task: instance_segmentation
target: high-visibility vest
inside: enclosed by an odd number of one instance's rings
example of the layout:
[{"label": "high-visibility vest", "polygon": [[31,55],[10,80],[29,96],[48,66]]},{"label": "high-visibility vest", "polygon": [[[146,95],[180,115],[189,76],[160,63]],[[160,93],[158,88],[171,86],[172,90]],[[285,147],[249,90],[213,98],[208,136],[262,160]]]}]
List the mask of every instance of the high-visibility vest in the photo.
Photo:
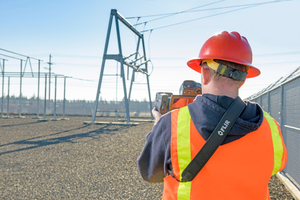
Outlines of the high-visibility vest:
[{"label": "high-visibility vest", "polygon": [[191,119],[187,106],[180,109],[172,111],[171,116],[172,125],[171,132],[171,152],[172,170],[173,176],[169,175],[164,178],[163,200],[187,200],[191,199],[204,200],[263,200],[270,199],[268,185],[271,176],[284,169],[286,164],[287,154],[286,148],[277,122],[265,112],[262,124],[257,130],[250,133],[237,140],[220,146],[202,169],[191,182],[180,182],[182,173],[187,166],[206,142],[197,131]]}]

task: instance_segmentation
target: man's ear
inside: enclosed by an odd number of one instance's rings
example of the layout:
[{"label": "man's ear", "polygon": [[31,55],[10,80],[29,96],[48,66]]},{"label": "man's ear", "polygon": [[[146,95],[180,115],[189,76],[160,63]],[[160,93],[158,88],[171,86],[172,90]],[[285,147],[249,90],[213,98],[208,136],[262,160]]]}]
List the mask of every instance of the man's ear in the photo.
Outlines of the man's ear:
[{"label": "man's ear", "polygon": [[202,76],[202,80],[203,78],[202,82],[203,80],[202,84],[206,85],[210,82],[211,76],[211,74],[209,68],[204,68],[203,66],[201,70]]}]

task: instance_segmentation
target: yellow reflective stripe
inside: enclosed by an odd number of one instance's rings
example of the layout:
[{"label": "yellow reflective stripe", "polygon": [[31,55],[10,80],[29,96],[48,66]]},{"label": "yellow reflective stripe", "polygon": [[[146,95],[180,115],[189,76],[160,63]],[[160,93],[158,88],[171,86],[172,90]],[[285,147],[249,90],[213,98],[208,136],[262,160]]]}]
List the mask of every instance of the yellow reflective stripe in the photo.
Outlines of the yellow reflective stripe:
[{"label": "yellow reflective stripe", "polygon": [[270,199],[269,194],[269,188],[267,188],[267,196],[266,200],[269,200]]},{"label": "yellow reflective stripe", "polygon": [[182,108],[181,108],[178,115],[177,130],[177,149],[179,165],[180,173],[180,180],[181,178],[181,174],[183,171],[191,161],[191,156],[190,137],[190,117],[188,109],[188,107],[184,107]]},{"label": "yellow reflective stripe", "polygon": [[281,167],[281,163],[283,154],[283,149],[282,140],[279,134],[279,131],[276,123],[272,117],[267,113],[264,110],[264,116],[268,122],[269,126],[270,126],[272,138],[274,153],[274,167],[272,172],[272,176],[278,172]]},{"label": "yellow reflective stripe", "polygon": [[177,195],[177,200],[190,200],[190,198],[191,186],[192,182],[180,182]]},{"label": "yellow reflective stripe", "polygon": [[[191,156],[190,135],[190,116],[189,111],[187,106],[180,109],[178,114],[177,129],[177,147],[178,161],[180,173],[180,180],[182,179],[181,175],[183,171],[188,165],[191,161]],[[177,195],[177,199],[180,200],[190,199],[191,186],[191,182],[180,182]]]}]

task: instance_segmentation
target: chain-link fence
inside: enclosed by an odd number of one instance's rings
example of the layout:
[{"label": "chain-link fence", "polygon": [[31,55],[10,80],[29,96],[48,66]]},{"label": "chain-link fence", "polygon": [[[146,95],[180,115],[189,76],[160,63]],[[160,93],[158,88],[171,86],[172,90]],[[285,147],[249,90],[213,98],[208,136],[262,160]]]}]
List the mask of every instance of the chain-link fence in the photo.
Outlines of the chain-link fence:
[{"label": "chain-link fence", "polygon": [[[23,97],[21,102],[19,97],[15,97],[13,96],[9,98],[9,100],[7,96],[3,98],[3,106],[2,103],[2,97],[0,97],[0,102],[1,114],[3,117],[12,116],[18,115],[20,111],[20,103],[22,104],[21,109],[21,115],[37,115],[37,110],[42,117],[46,109],[46,116],[47,115],[54,115],[54,111],[57,116],[62,116],[64,112],[66,116],[92,116],[93,111],[94,107],[94,101],[76,100],[65,100],[65,105],[63,100],[57,100],[56,104],[53,100],[47,100],[46,104],[46,108],[44,110],[45,103],[43,99],[39,99],[39,104],[38,99],[34,98],[28,99]],[[97,116],[105,116],[124,117],[126,108],[125,107],[124,101],[112,101],[100,100],[98,104]],[[129,103],[130,109],[130,116],[133,117],[147,118],[151,118],[151,115],[148,101],[132,101]]]},{"label": "chain-link fence", "polygon": [[267,112],[279,123],[287,149],[288,153],[288,158],[286,167],[283,171],[286,176],[300,189],[300,122],[300,66],[293,72],[286,77],[282,77],[277,81],[261,91],[246,99],[256,102]]}]

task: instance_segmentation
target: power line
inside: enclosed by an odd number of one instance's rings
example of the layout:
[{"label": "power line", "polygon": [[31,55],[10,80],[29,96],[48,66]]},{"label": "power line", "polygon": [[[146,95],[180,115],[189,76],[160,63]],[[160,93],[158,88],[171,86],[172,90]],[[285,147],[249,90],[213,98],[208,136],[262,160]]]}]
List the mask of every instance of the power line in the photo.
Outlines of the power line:
[{"label": "power line", "polygon": [[148,15],[142,16],[128,17],[124,17],[127,19],[133,19],[137,18],[137,19],[150,17],[163,16],[173,14],[175,13],[162,13],[164,14],[160,14]]},{"label": "power line", "polygon": [[[291,0],[284,0],[278,1],[280,0],[277,0],[273,1],[259,3],[251,4],[240,5],[244,7],[232,10],[219,13],[206,16],[189,20],[177,23],[167,25],[159,27],[146,30],[140,32],[146,32],[155,30],[169,27],[186,23],[198,20],[207,18],[216,16],[233,12],[258,6],[266,4],[275,3],[277,3],[285,1],[293,1]],[[200,11],[204,11],[202,10],[197,10]],[[234,6],[232,7],[236,7],[238,6]],[[190,12],[192,12],[191,10]]]},{"label": "power line", "polygon": [[204,11],[217,10],[231,8],[240,7],[253,6],[257,6],[265,4],[273,3],[277,3],[285,1],[293,1],[291,0],[277,0],[273,1],[259,3],[245,4],[240,5],[226,6],[222,7],[210,8],[197,10],[187,11],[190,12],[199,12]]},{"label": "power line", "polygon": [[11,56],[6,55],[2,54],[0,54],[2,56],[4,56],[14,59],[25,61],[25,60]]},{"label": "power line", "polygon": [[[254,54],[254,57],[261,57],[276,56],[293,55],[300,54],[300,51],[291,51],[289,52],[282,52],[274,53],[258,54]],[[98,67],[101,65],[97,64],[93,64],[77,63],[71,63],[59,62],[55,62],[55,64],[59,65],[63,65],[82,66],[93,66]],[[78,57],[96,58],[95,56],[76,55],[66,54],[53,54],[57,57]],[[151,57],[150,55],[151,59],[163,59],[161,60],[170,59],[188,59],[185,57]],[[48,65],[47,63],[43,62],[42,65]],[[102,59],[102,56],[97,57],[97,58]],[[12,58],[20,60],[20,58],[16,58],[14,57]],[[0,54],[1,55],[5,56],[4,55],[4,54]],[[0,58],[0,59],[4,59],[2,58]],[[150,44],[149,41],[148,43]],[[11,56],[6,56],[9,57]],[[149,50],[150,52],[150,49]]]},{"label": "power line", "polygon": [[197,21],[198,20],[207,18],[220,15],[225,14],[232,12],[233,12],[244,9],[252,7],[255,7],[253,6],[247,6],[249,7],[237,9],[233,10],[220,13],[215,14],[202,17],[194,19],[181,22],[172,24],[159,27],[151,29],[150,29],[143,31],[140,32],[146,32],[160,29],[169,27],[182,24],[194,21]]},{"label": "power line", "polygon": [[[259,4],[274,3],[285,1],[292,1],[290,0],[277,0],[275,1],[259,3],[247,4],[240,5],[228,6],[212,8],[203,9],[197,10],[193,10],[195,9],[202,6],[195,7],[184,11],[168,13],[159,14],[151,15],[140,16],[132,17],[127,17],[125,18],[130,19],[139,18],[137,19],[144,18],[160,16],[173,15],[185,13],[192,12],[208,11],[211,10],[224,9],[228,8],[241,7],[253,5]],[[212,4],[217,3],[219,2],[213,2],[215,3],[210,3]],[[142,22],[140,24],[144,23],[146,22]],[[145,21],[148,22],[150,22],[149,21]],[[149,20],[151,21],[153,20]],[[136,25],[138,25],[137,23]]]},{"label": "power line", "polygon": [[72,77],[71,78],[73,79],[83,81],[93,82],[97,82],[97,80],[85,79],[78,78]]},{"label": "power line", "polygon": [[[280,62],[266,63],[259,63],[255,65],[271,65],[269,64],[275,65],[280,64],[295,63],[299,63],[300,61],[300,60],[296,61],[286,61]],[[277,67],[283,67],[281,66],[283,65],[279,66]]]},{"label": "power line", "polygon": [[[158,14],[150,15],[140,16],[130,17],[126,17],[126,19],[130,19],[139,18],[137,19],[151,17],[163,16],[176,14],[184,12],[185,11],[181,11],[179,12],[168,13]],[[186,11],[194,9],[201,7],[203,6],[198,6],[187,10]],[[218,2],[224,1],[226,0],[222,0]],[[213,4],[212,2],[211,4]]]},{"label": "power line", "polygon": [[79,58],[83,58],[98,59],[103,57],[100,56],[93,56],[81,55],[77,55],[63,54],[54,54],[56,58],[57,57],[70,57]]},{"label": "power line", "polygon": [[300,51],[296,51],[294,52],[290,52],[278,53],[274,53],[260,54],[254,55],[256,56],[260,56],[264,57],[264,56],[268,57],[266,56],[276,56],[291,55],[300,54]]},{"label": "power line", "polygon": [[[295,51],[297,52],[289,52],[277,53],[263,54],[259,54],[253,56],[255,57],[261,57],[278,56],[293,55],[300,54],[300,51]],[[58,62],[57,65],[63,65],[76,66],[80,67],[87,66],[95,67],[99,67],[99,64],[93,64],[75,63],[64,63]],[[188,59],[185,57],[174,57],[176,58],[170,57],[153,57],[150,59],[160,60],[158,59],[162,60],[173,59],[171,60],[177,59],[183,60],[181,59]],[[180,67],[182,66],[177,66],[171,65],[173,66],[163,66],[159,67],[159,68]],[[284,62],[285,63],[289,63],[300,62],[300,61],[286,61],[288,62]],[[276,64],[274,63],[260,63],[263,64]],[[279,62],[275,62],[278,63],[280,63]],[[281,63],[283,63],[283,62],[280,62]]]},{"label": "power line", "polygon": [[203,7],[218,3],[223,1],[225,0],[222,0],[218,1],[211,3],[199,6],[193,8],[178,12],[167,14],[167,15],[162,17],[156,18],[155,19],[144,22],[139,23],[134,25],[135,26],[143,24],[154,21],[168,17],[175,15],[184,13],[189,12],[190,12],[195,9],[201,7]]},{"label": "power line", "polygon": [[64,63],[58,62],[55,64],[60,65],[65,65],[80,66],[90,66],[99,67],[100,69],[100,64],[90,64],[76,63]]},{"label": "power line", "polygon": [[14,52],[4,49],[0,48],[0,50],[10,53],[20,56],[21,56],[33,59],[37,60],[41,60],[36,58],[35,58],[25,55]]}]

